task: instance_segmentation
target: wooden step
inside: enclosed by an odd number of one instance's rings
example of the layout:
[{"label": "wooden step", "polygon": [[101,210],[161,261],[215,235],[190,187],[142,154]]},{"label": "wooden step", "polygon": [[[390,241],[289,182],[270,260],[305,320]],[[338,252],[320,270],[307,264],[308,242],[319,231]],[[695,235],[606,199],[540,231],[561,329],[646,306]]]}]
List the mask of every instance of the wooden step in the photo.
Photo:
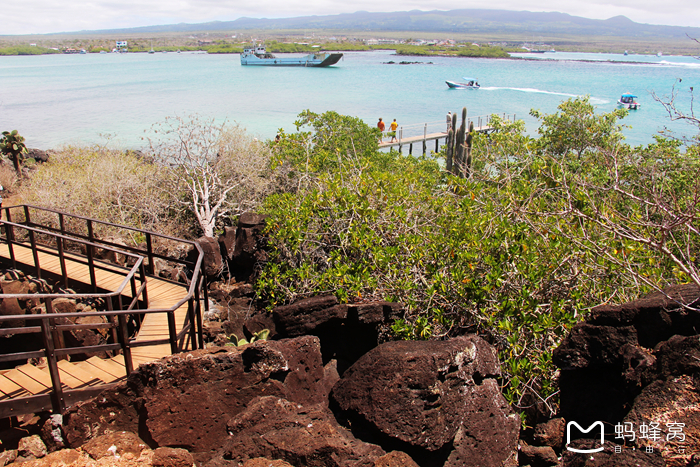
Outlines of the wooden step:
[{"label": "wooden step", "polygon": [[101,359],[97,357],[93,357],[87,360],[92,365],[112,375],[113,378],[112,382],[126,377],[126,371],[124,366],[116,361],[112,359]]},{"label": "wooden step", "polygon": [[74,363],[74,366],[92,375],[100,381],[107,384],[114,382],[117,379],[113,375],[92,364],[91,362],[87,361],[83,361]]},{"label": "wooden step", "polygon": [[27,364],[14,368],[17,370],[32,378],[37,381],[44,386],[52,389],[52,384],[48,369],[40,369],[33,365],[29,364]]},{"label": "wooden step", "polygon": [[32,395],[45,393],[50,391],[50,385],[48,386],[42,384],[18,369],[14,369],[3,376],[23,388]]},{"label": "wooden step", "polygon": [[[57,363],[63,390],[98,386],[102,384],[123,381],[126,377],[126,372],[123,354],[111,359],[101,359],[96,356],[81,362],[71,362],[63,359]],[[48,393],[53,389],[48,368],[38,368],[31,365],[23,365],[14,369],[0,371],[0,401],[6,401],[12,398]],[[155,277],[147,277],[147,292],[149,296],[149,307],[153,309],[169,309],[188,294],[188,285],[171,283]],[[139,341],[168,339],[169,333],[167,313],[144,314],[139,334],[135,339]],[[96,281],[98,289],[115,291],[122,283],[129,269],[101,263],[95,272]],[[170,355],[170,344],[161,344],[156,346],[140,347],[132,350],[132,360],[135,367]],[[89,285],[91,280],[88,266],[81,263],[87,259],[69,253],[65,255],[68,276],[73,280]],[[34,256],[28,245],[13,245],[14,254],[18,264],[24,264],[31,275],[34,264]],[[61,266],[57,255],[38,251],[39,261],[43,270],[61,275]],[[177,329],[181,330],[185,321],[188,307],[186,303],[173,312]],[[126,304],[131,298],[131,285],[127,284],[123,291],[123,300]],[[8,244],[0,242],[0,255],[9,258]],[[141,282],[137,278],[137,287],[141,287]]]},{"label": "wooden step", "polygon": [[27,391],[19,385],[13,381],[7,378],[3,375],[0,375],[0,400],[4,400],[10,398],[23,396],[30,395]]},{"label": "wooden step", "polygon": [[84,386],[94,386],[100,384],[100,379],[93,375],[85,369],[75,363],[64,360],[60,360],[58,364],[61,380],[64,381],[67,375],[79,381]]}]

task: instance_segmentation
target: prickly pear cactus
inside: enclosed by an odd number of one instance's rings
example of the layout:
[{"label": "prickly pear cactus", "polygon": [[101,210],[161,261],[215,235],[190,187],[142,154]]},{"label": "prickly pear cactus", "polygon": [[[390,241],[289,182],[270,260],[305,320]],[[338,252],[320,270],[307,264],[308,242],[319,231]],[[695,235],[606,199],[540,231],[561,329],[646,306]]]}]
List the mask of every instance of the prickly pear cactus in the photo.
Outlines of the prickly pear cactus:
[{"label": "prickly pear cactus", "polygon": [[0,139],[0,153],[7,156],[13,162],[15,169],[19,174],[20,170],[20,165],[27,151],[24,141],[24,137],[19,134],[17,130],[5,131],[1,134],[4,136]]}]

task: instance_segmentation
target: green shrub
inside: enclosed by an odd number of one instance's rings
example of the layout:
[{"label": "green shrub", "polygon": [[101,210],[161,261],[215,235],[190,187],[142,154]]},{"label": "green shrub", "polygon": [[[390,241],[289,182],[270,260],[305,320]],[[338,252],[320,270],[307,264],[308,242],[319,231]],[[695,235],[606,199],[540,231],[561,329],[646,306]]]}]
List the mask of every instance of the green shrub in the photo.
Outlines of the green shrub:
[{"label": "green shrub", "polygon": [[0,50],[0,56],[7,55],[33,55],[52,54],[61,53],[60,51],[48,48],[38,46],[21,45],[17,46],[14,46],[2,48]]},{"label": "green shrub", "polygon": [[[674,173],[663,186],[668,199],[681,200],[693,224],[699,164],[664,139],[654,147],[630,149],[617,138],[619,113],[594,118],[604,131],[593,131],[570,150],[581,157],[566,157],[557,137],[534,139],[525,135],[523,122],[510,123],[492,119],[498,131],[488,137],[477,135],[473,142],[474,169],[470,178],[460,179],[444,172],[435,159],[377,152],[375,130],[358,121],[332,113],[320,115],[304,112],[300,123],[310,122],[312,130],[284,136],[276,148],[278,156],[303,173],[306,181],[297,192],[270,196],[265,205],[271,254],[256,283],[259,296],[272,307],[316,293],[333,291],[343,303],[373,299],[398,301],[406,306],[406,316],[392,326],[396,337],[407,339],[441,338],[468,331],[483,334],[496,345],[503,363],[505,396],[516,406],[522,408],[543,401],[554,411],[556,403],[555,369],[551,361],[552,351],[591,307],[602,303],[623,302],[673,282],[693,279],[662,250],[620,234],[617,228],[600,222],[602,212],[620,225],[634,230],[633,220],[644,213],[644,202],[609,191],[611,160],[637,190],[632,192],[649,199],[661,173]],[[587,114],[587,100],[567,103],[555,121],[576,121],[576,114]],[[688,228],[672,242],[676,253],[691,245],[696,252],[697,233]],[[664,219],[638,229],[641,235],[658,235]],[[545,117],[544,131],[555,126]],[[680,264],[694,263],[695,259],[687,257]],[[639,173],[640,162],[650,168]]]}]

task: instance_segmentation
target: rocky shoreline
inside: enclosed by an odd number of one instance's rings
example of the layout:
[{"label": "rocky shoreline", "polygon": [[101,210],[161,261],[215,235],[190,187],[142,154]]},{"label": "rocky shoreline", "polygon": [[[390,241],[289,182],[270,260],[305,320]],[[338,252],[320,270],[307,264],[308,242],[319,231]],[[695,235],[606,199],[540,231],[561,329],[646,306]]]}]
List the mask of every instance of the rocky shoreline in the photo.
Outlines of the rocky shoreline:
[{"label": "rocky shoreline", "polygon": [[[700,466],[700,315],[695,302],[700,293],[696,285],[681,285],[625,305],[595,307],[585,322],[576,325],[554,353],[554,362],[559,368],[560,410],[553,418],[540,409],[539,422],[522,430],[521,418],[507,403],[500,392],[501,372],[495,348],[479,336],[471,334],[435,341],[392,341],[388,328],[403,312],[400,304],[385,302],[340,304],[333,295],[310,297],[268,312],[255,311],[249,280],[258,261],[264,260],[263,217],[247,214],[216,241],[201,242],[208,252],[205,270],[213,277],[227,261],[235,279],[212,283],[210,297],[215,303],[207,317],[207,349],[179,354],[140,366],[125,382],[56,416],[45,414],[1,422],[0,465],[33,466],[76,465],[229,466],[421,466],[533,466],[655,466]],[[231,334],[250,338],[266,328],[269,338],[240,346],[226,345]],[[600,422],[604,429],[604,442],[597,431],[570,433],[572,421],[585,428]],[[177,278],[180,274],[163,263],[160,275]],[[592,456],[570,450],[591,450],[603,447]]]}]

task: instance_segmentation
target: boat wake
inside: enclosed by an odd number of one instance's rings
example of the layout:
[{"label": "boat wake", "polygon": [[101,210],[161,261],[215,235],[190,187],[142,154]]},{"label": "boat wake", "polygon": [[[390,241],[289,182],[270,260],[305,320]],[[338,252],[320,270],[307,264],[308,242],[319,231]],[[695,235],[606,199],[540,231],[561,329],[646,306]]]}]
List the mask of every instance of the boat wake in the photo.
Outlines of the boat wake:
[{"label": "boat wake", "polygon": [[[483,86],[479,89],[483,90],[490,91],[506,90],[524,92],[529,93],[536,93],[545,94],[568,97],[576,98],[577,97],[584,97],[581,95],[555,92],[537,89],[535,88],[525,88],[503,87],[485,87]],[[594,104],[606,104],[610,102],[609,100],[594,97],[590,97],[590,102]]]},{"label": "boat wake", "polygon": [[[688,68],[700,68],[700,63],[675,62],[671,62],[664,60],[661,61],[657,63],[664,66],[666,66],[687,67]],[[695,57],[693,58],[700,59],[700,57]]]}]

